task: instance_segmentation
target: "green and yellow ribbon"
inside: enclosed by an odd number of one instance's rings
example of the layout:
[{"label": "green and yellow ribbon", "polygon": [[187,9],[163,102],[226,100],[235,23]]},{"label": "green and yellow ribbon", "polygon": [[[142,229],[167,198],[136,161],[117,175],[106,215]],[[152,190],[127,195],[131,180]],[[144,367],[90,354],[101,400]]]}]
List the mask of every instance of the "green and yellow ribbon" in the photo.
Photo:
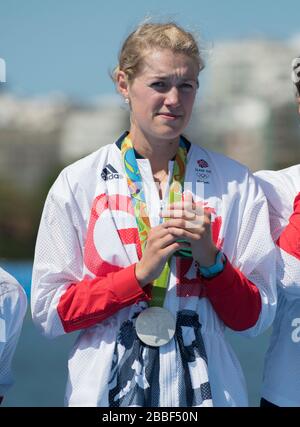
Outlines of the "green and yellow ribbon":
[{"label": "green and yellow ribbon", "polygon": [[[127,180],[133,204],[139,235],[142,251],[144,253],[148,235],[151,228],[150,220],[148,214],[145,196],[142,179],[138,166],[132,142],[130,138],[130,133],[122,140],[121,149]],[[174,164],[173,173],[169,194],[169,204],[182,201],[187,154],[187,148],[183,138],[180,138],[179,146],[176,155]],[[160,275],[153,283],[151,306],[158,306],[163,307],[165,295],[169,279],[171,258],[166,263]],[[191,256],[190,250],[179,250],[181,256]]]}]

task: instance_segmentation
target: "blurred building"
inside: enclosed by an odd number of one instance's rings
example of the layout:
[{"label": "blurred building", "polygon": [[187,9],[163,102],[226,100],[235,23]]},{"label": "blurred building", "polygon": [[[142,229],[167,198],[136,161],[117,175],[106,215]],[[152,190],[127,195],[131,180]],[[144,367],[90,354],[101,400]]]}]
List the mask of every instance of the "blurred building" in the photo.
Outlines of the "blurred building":
[{"label": "blurred building", "polygon": [[54,173],[57,168],[68,164],[111,142],[118,137],[123,130],[128,128],[128,112],[114,102],[99,103],[93,106],[73,104],[63,98],[29,99],[19,99],[9,95],[1,95],[0,100],[0,180],[9,182],[27,191],[40,187],[47,178]]},{"label": "blurred building", "polygon": [[216,43],[208,62],[209,72],[211,83],[206,94],[210,98],[211,102],[223,100],[225,101],[229,96],[230,100],[238,98],[251,97],[262,100],[273,105],[283,104],[290,101],[293,94],[293,89],[290,83],[291,69],[291,62],[297,51],[293,45],[278,40],[252,39],[250,40],[245,40]]},{"label": "blurred building", "polygon": [[2,95],[0,98],[0,179],[28,191],[32,188],[38,187],[40,183],[59,162],[59,149],[61,134],[61,129],[69,108],[66,102],[62,100],[42,99],[38,100],[22,99],[16,98],[10,95]]},{"label": "blurred building", "polygon": [[59,155],[62,163],[69,163],[82,157],[96,150],[102,146],[109,144],[116,140],[128,127],[128,119],[129,115],[127,110],[121,108],[120,103],[113,99],[109,100],[106,99],[90,108],[83,108],[71,111],[68,115],[63,125],[60,142],[60,150]]},{"label": "blurred building", "polygon": [[[272,40],[242,40],[216,43],[207,62],[207,66],[203,73],[206,80],[204,90],[201,84],[204,78],[200,75],[200,104],[195,106],[191,122],[186,133],[194,142],[225,154],[245,164],[252,170],[267,168],[281,168],[300,161],[299,138],[299,119],[293,100],[294,95],[290,77],[290,61],[300,50],[300,46]],[[121,106],[121,101],[118,97],[104,98],[92,105],[77,104],[61,97],[51,97],[43,99],[20,99],[4,93],[0,93],[0,180],[10,181],[26,190],[36,187],[54,171],[56,167],[70,163],[115,140],[123,130],[129,128],[129,115],[127,110]]]},{"label": "blurred building", "polygon": [[260,169],[285,167],[296,162],[300,162],[300,152],[298,148],[299,134],[299,121],[293,101],[294,91],[291,82],[291,60],[300,50],[300,46],[296,47],[295,43],[290,44],[273,40],[242,40],[234,42],[221,42],[216,44],[207,62],[207,84],[204,96],[199,106],[195,111],[189,132],[203,145],[224,153],[247,165],[253,171]]}]

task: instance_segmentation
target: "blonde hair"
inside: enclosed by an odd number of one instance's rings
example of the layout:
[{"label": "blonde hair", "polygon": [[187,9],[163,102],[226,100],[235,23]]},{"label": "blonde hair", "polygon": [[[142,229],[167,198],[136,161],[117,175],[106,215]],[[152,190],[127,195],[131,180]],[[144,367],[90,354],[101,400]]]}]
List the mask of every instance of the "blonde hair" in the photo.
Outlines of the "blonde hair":
[{"label": "blonde hair", "polygon": [[204,67],[204,62],[201,58],[198,45],[192,33],[188,32],[172,21],[167,23],[145,23],[138,26],[136,30],[131,33],[126,39],[119,54],[119,65],[114,69],[112,77],[115,82],[117,74],[120,70],[125,73],[129,82],[132,82],[140,70],[143,59],[150,49],[154,48],[159,49],[168,49],[175,53],[185,54],[193,59],[199,68],[199,73]]}]

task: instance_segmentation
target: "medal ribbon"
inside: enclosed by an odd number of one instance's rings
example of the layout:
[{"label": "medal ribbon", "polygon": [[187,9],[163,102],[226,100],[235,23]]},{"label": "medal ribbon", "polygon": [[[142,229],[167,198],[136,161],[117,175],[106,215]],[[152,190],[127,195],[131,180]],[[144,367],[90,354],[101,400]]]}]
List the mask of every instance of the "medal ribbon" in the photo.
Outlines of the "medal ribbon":
[{"label": "medal ribbon", "polygon": [[[121,145],[121,149],[127,180],[133,204],[135,216],[137,223],[142,252],[144,253],[147,241],[148,234],[151,228],[150,220],[148,215],[146,202],[141,175],[138,166],[132,142],[130,138],[130,133],[124,139]],[[169,192],[169,203],[182,201],[182,197],[184,181],[187,153],[187,149],[184,140],[180,137],[179,147],[175,159],[172,180]],[[163,306],[166,290],[168,284],[170,272],[170,266],[171,258],[166,263],[160,275],[153,283],[151,306]],[[184,251],[180,251],[182,256],[192,256],[189,249]]]}]

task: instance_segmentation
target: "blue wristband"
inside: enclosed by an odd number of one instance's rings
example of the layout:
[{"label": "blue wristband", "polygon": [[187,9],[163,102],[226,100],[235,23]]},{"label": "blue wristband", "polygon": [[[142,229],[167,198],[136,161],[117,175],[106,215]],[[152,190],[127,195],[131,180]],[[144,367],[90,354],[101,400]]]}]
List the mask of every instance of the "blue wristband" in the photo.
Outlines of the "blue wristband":
[{"label": "blue wristband", "polygon": [[226,259],[222,251],[219,251],[216,256],[215,264],[212,265],[208,267],[199,266],[198,268],[200,272],[201,275],[206,278],[211,278],[217,275],[223,271],[224,269]]}]

